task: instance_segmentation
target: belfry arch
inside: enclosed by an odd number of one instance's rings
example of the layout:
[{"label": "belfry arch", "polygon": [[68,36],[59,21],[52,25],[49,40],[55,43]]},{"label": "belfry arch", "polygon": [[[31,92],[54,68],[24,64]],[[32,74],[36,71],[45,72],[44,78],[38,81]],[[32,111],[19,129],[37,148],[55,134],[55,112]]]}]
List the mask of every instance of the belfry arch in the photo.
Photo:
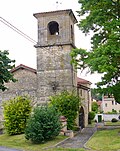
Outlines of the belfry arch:
[{"label": "belfry arch", "polygon": [[48,31],[50,35],[59,35],[59,25],[56,21],[52,21],[48,23]]}]

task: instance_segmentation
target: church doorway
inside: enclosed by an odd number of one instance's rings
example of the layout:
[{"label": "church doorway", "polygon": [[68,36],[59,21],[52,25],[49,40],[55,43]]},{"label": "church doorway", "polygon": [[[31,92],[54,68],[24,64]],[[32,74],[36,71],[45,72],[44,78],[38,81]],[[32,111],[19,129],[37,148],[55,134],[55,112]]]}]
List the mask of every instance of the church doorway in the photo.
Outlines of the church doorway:
[{"label": "church doorway", "polygon": [[84,121],[85,123],[84,118],[84,108],[82,107],[80,108],[79,117],[79,125],[81,128],[82,130],[85,126]]}]

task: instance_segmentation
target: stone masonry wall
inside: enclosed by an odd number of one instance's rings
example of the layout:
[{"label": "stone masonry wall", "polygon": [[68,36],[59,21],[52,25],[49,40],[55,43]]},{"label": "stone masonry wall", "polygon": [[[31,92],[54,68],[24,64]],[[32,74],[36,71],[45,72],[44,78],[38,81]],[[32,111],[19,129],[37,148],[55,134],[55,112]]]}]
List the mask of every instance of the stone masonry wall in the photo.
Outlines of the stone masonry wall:
[{"label": "stone masonry wall", "polygon": [[32,72],[28,70],[22,69],[20,69],[15,72],[14,73],[15,80],[16,78],[18,81],[14,83],[14,82],[7,83],[6,85],[8,88],[9,89],[3,92],[0,91],[0,118],[2,114],[2,102],[11,99],[9,98],[13,98],[18,95],[26,95],[30,96],[33,101],[36,102],[37,99],[36,98],[36,73]]},{"label": "stone masonry wall", "polygon": [[[70,56],[70,52],[72,48],[71,45],[66,45],[62,46],[56,46],[37,48],[37,77],[38,83],[37,81],[38,86],[37,93],[38,102],[43,103],[44,103],[49,100],[49,96],[54,95],[54,94],[62,91],[63,90],[71,90],[77,86],[76,79],[74,76],[72,67],[70,63],[71,58]],[[55,83],[56,85],[56,90],[53,90],[53,87]]]}]

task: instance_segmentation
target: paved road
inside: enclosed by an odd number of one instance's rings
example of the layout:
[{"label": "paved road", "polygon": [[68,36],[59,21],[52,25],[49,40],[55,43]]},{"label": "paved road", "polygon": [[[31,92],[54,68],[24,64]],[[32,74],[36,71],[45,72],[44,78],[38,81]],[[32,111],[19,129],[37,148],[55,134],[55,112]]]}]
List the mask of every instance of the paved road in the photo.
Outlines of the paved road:
[{"label": "paved road", "polygon": [[21,150],[20,150],[9,148],[4,147],[0,146],[0,151],[23,151]]},{"label": "paved road", "polygon": [[83,148],[85,144],[94,133],[96,130],[96,128],[94,127],[87,127],[83,129],[82,132],[78,133],[76,136],[65,141],[61,144],[56,147],[70,148]]}]

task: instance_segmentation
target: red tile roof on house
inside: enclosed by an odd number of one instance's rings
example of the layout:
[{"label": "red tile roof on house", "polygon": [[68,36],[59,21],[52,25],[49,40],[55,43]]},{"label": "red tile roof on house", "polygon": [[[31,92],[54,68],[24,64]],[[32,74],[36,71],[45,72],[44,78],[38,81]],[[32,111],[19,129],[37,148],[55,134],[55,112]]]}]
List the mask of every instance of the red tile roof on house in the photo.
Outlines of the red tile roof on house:
[{"label": "red tile roof on house", "polygon": [[25,69],[30,71],[36,73],[36,69],[31,68],[31,67],[26,66],[22,64],[19,65],[11,70],[12,74],[13,73],[18,70],[21,69]]},{"label": "red tile roof on house", "polygon": [[92,84],[90,81],[77,77],[77,83],[80,84]]}]

